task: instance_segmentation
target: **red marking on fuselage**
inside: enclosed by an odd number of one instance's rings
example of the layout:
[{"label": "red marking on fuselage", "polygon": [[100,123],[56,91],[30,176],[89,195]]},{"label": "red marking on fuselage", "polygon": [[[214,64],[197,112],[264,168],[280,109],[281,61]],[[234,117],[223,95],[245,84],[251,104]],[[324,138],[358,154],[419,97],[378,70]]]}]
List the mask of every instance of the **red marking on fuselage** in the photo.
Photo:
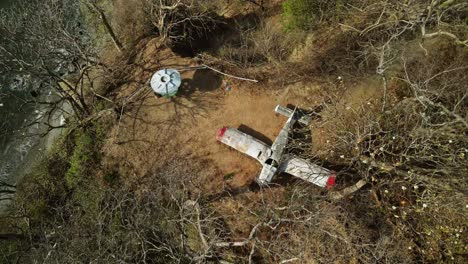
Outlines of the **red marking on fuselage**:
[{"label": "red marking on fuselage", "polygon": [[328,190],[332,188],[335,184],[336,174],[333,172],[328,179],[326,185],[326,189]]},{"label": "red marking on fuselage", "polygon": [[227,127],[222,127],[224,128],[219,129],[217,136],[217,140],[221,140],[221,139],[224,135],[227,130]]}]

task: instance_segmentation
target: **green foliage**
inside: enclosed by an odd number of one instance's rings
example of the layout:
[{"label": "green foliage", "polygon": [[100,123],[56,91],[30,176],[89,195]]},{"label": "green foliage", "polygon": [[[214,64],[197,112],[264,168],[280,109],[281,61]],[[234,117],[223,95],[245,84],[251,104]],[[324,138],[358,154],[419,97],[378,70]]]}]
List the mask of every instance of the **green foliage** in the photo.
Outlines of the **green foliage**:
[{"label": "green foliage", "polygon": [[[85,3],[79,0],[79,9],[81,17],[80,17],[84,24],[86,29],[88,29],[91,39],[93,43],[96,47],[104,47],[108,39],[108,35],[106,31],[105,26],[100,22],[98,17],[94,14]],[[112,6],[107,3],[109,1],[103,1],[105,8],[112,8]]]},{"label": "green foliage", "polygon": [[228,173],[223,176],[224,179],[226,180],[230,180],[231,179],[235,176],[235,172],[230,172],[232,173]]},{"label": "green foliage", "polygon": [[17,257],[17,254],[21,247],[21,243],[18,241],[8,241],[8,243],[4,242],[0,242],[0,263],[18,263]]},{"label": "green foliage", "polygon": [[62,139],[54,146],[49,154],[43,161],[36,165],[30,174],[25,175],[24,179],[19,186],[15,200],[15,205],[23,207],[26,214],[33,223],[45,221],[51,214],[50,208],[55,208],[66,203],[68,199],[72,198],[75,203],[85,207],[95,208],[93,192],[96,192],[97,181],[87,176],[93,169],[99,160],[98,150],[106,132],[106,128],[100,124],[95,124],[86,129],[76,131],[71,133],[66,139]]},{"label": "green foliage", "polygon": [[317,4],[315,0],[288,0],[283,3],[283,21],[286,29],[289,30],[301,29],[302,30],[308,30],[317,21],[318,11]]},{"label": "green foliage", "polygon": [[93,152],[92,149],[93,141],[90,134],[85,132],[80,132],[76,139],[76,146],[73,154],[70,159],[70,167],[65,176],[66,183],[69,188],[75,188],[79,184],[82,179],[82,176],[87,173],[88,167],[88,163],[92,160],[92,156]]},{"label": "green foliage", "polygon": [[67,160],[56,153],[52,153],[49,157],[45,158],[42,162],[35,167],[31,174],[25,176],[23,181],[20,185],[17,192],[16,203],[23,205],[26,212],[31,219],[39,219],[48,214],[48,209],[57,205],[61,201],[61,197],[65,197],[67,194],[67,189],[63,181],[63,176],[68,169],[69,166]]},{"label": "green foliage", "polygon": [[[65,130],[67,137],[57,140],[47,156],[40,163],[36,164],[29,174],[25,176],[18,186],[17,192],[11,210],[11,215],[20,213],[26,218],[12,218],[11,222],[8,218],[0,218],[0,232],[9,233],[17,233],[20,229],[22,234],[26,234],[34,240],[5,240],[0,245],[0,255],[13,259],[20,255],[24,254],[23,250],[31,244],[41,240],[46,231],[56,227],[55,223],[59,222],[74,216],[80,220],[76,224],[83,229],[92,228],[95,224],[94,220],[99,212],[99,206],[103,199],[103,189],[100,182],[94,177],[90,177],[100,160],[99,150],[107,131],[107,127],[99,123],[94,123],[85,128],[73,131]],[[7,263],[0,257],[0,263]],[[35,259],[39,256],[32,255],[31,259]]]},{"label": "green foliage", "polygon": [[282,17],[284,26],[285,26],[286,30],[308,30],[316,26],[322,19],[332,17],[335,13],[335,7],[340,6],[341,1],[337,1],[303,0],[286,0],[283,4],[283,13]]},{"label": "green foliage", "polygon": [[118,172],[116,171],[110,171],[106,173],[105,173],[103,177],[104,182],[110,186],[114,186],[119,182],[120,178],[120,176]]},{"label": "green foliage", "polygon": [[72,195],[68,203],[72,211],[77,211],[72,214],[77,214],[77,217],[83,225],[83,227],[90,228],[94,225],[94,221],[99,213],[99,206],[103,199],[103,194],[104,190],[98,181],[89,178],[86,182],[82,182],[80,187],[74,190]]},{"label": "green foliage", "polygon": [[73,189],[80,185],[86,178],[90,172],[90,171],[99,161],[99,150],[105,136],[107,129],[107,127],[101,124],[97,123],[90,127],[76,132],[75,137],[75,146],[72,154],[69,159],[70,167],[65,176],[65,180],[68,188]]}]

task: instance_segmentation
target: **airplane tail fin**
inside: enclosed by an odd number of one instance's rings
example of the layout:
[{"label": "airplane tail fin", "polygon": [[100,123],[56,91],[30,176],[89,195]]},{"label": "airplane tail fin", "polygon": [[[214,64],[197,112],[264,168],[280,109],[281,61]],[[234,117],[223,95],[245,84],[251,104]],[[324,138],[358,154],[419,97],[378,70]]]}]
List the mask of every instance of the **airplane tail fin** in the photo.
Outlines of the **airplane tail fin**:
[{"label": "airplane tail fin", "polygon": [[[282,107],[281,105],[277,105],[275,109],[275,112],[284,116],[288,117],[288,118],[295,114],[295,111],[297,110],[288,109],[290,108]],[[307,126],[310,124],[311,120],[310,116],[304,115],[298,119],[298,123],[299,122]]]}]

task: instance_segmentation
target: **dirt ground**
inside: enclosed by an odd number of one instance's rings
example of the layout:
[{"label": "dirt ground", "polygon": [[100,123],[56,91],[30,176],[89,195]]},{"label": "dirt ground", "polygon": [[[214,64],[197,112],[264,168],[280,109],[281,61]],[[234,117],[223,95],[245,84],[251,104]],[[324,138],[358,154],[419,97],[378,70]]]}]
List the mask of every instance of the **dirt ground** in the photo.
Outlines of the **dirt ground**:
[{"label": "dirt ground", "polygon": [[[155,166],[160,166],[173,160],[182,158],[190,162],[209,161],[212,173],[206,181],[205,191],[215,193],[223,189],[224,184],[233,187],[241,187],[250,184],[258,174],[261,167],[256,161],[217,142],[216,135],[218,129],[224,126],[234,127],[257,137],[271,144],[285,121],[285,117],[277,115],[274,111],[275,106],[279,104],[283,105],[292,104],[300,106],[306,102],[301,92],[302,86],[298,85],[292,86],[280,93],[275,89],[253,87],[243,82],[235,81],[209,70],[182,71],[183,82],[181,90],[175,98],[157,98],[147,86],[148,91],[143,101],[122,117],[118,125],[112,129],[111,135],[104,150],[108,164],[119,164],[134,172],[129,177],[143,177]],[[174,55],[161,64],[169,65],[193,65],[189,59],[180,58]],[[121,90],[128,90],[133,88],[126,87]],[[243,88],[244,83],[250,88]]]},{"label": "dirt ground", "polygon": [[[255,192],[248,191],[261,169],[260,164],[255,160],[218,142],[215,137],[219,129],[224,126],[237,128],[270,144],[275,139],[287,118],[274,113],[275,105],[293,105],[309,109],[319,106],[326,101],[324,89],[319,83],[309,82],[298,82],[282,88],[270,87],[262,83],[256,84],[225,77],[210,70],[182,71],[183,83],[178,95],[172,98],[156,97],[147,83],[153,73],[163,67],[182,68],[196,65],[195,61],[189,58],[182,58],[168,50],[160,50],[156,41],[148,41],[134,60],[138,66],[129,73],[132,80],[122,86],[119,90],[119,96],[129,95],[141,90],[141,99],[135,104],[129,104],[113,128],[103,150],[104,166],[117,170],[124,179],[124,183],[140,189],[154,177],[154,169],[166,167],[171,164],[186,166],[194,174],[195,180],[189,184],[197,195],[222,197],[212,203],[213,208],[223,216],[232,233],[232,237],[240,239],[248,235],[258,219],[251,213],[252,208],[259,208],[283,200],[285,196],[285,188],[281,185]],[[334,107],[324,109],[322,115],[329,121],[312,125],[313,150],[325,159],[329,153],[327,149],[329,134],[333,132],[333,122],[341,122],[332,118],[337,112],[352,112],[362,106],[370,106],[379,95],[378,90],[368,87],[378,87],[378,79],[363,83],[353,80],[338,81],[342,93]],[[243,190],[235,198],[229,197],[222,198],[226,190]]]},{"label": "dirt ground", "polygon": [[[285,121],[285,117],[279,115],[274,112],[275,105],[294,105],[300,107],[312,108],[324,103],[323,88],[318,84],[297,82],[282,89],[275,87],[267,87],[267,84],[255,84],[226,77],[210,70],[181,70],[183,82],[178,95],[172,98],[156,97],[147,83],[153,73],[164,66],[179,69],[197,65],[193,59],[179,57],[168,49],[160,49],[156,40],[154,39],[143,44],[142,52],[135,57],[136,68],[129,74],[133,79],[122,86],[119,91],[120,95],[127,95],[139,90],[143,99],[125,109],[117,125],[113,127],[104,149],[105,163],[109,166],[116,166],[121,169],[121,173],[131,181],[146,177],[151,169],[179,159],[195,163],[202,161],[210,165],[205,179],[199,183],[205,186],[203,191],[209,193],[217,193],[226,186],[236,188],[249,185],[257,176],[261,168],[256,161],[216,141],[216,133],[221,127],[226,126],[237,128],[262,140],[267,143],[272,143]],[[352,112],[362,106],[371,107],[379,96],[379,80],[369,80],[364,83],[354,80],[338,80],[342,92],[334,111],[325,109],[323,115],[330,117],[336,109],[341,112]],[[330,124],[313,127],[314,149],[320,154],[327,154],[327,136],[330,132]]]}]

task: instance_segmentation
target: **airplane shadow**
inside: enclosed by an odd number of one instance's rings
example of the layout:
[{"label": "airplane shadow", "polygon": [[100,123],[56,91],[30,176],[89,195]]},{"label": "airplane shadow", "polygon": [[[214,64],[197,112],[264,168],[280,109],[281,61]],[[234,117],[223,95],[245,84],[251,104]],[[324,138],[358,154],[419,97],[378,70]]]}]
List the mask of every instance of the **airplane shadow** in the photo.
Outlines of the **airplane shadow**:
[{"label": "airplane shadow", "polygon": [[299,114],[299,116],[307,115],[310,116],[311,120],[312,121],[316,121],[321,119],[320,111],[321,112],[324,110],[325,106],[325,104],[321,104],[313,108],[309,109],[300,108],[296,106],[292,104],[287,104],[287,108],[292,109],[296,109]]},{"label": "airplane shadow", "polygon": [[273,142],[270,138],[263,134],[243,124],[241,124],[238,128],[238,130],[252,136],[257,139],[271,146],[273,143]]}]

